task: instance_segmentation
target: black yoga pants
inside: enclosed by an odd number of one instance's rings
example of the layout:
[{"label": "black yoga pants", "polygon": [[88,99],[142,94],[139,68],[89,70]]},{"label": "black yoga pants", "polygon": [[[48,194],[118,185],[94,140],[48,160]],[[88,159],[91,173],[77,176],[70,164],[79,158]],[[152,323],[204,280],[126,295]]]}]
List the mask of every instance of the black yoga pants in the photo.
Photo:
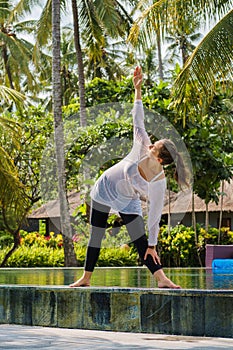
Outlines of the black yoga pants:
[{"label": "black yoga pants", "polygon": [[[92,201],[91,216],[90,220],[91,228],[91,232],[90,239],[88,245],[85,263],[85,271],[92,272],[94,269],[99,256],[101,245],[102,240],[104,236],[107,223],[110,207],[101,204],[94,201]],[[145,232],[145,228],[143,219],[140,215],[132,214],[119,213],[125,225],[132,241],[136,247],[139,255],[142,261],[148,268],[152,274],[163,267],[159,264],[155,264],[150,254],[147,258],[148,259],[144,260],[145,253],[148,247],[148,241]]]}]

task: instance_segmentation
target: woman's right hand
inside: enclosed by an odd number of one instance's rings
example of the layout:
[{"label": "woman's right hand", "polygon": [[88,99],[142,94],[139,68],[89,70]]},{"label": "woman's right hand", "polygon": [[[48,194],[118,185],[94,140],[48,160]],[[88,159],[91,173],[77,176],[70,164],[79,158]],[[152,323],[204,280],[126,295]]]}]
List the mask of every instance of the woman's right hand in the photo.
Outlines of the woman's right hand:
[{"label": "woman's right hand", "polygon": [[156,264],[160,264],[161,266],[161,262],[159,257],[155,249],[156,248],[152,248],[148,247],[145,254],[144,259],[145,260],[147,259],[148,255],[151,255],[153,260],[154,260],[155,265]]}]

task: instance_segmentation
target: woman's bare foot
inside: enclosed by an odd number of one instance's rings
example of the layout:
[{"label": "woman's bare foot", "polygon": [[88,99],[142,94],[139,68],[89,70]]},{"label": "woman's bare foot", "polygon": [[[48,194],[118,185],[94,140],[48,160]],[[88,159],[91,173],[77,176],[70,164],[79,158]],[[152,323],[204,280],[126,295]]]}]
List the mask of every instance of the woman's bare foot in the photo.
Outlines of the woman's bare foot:
[{"label": "woman's bare foot", "polygon": [[166,278],[166,279],[159,281],[158,282],[158,287],[161,288],[167,288],[176,289],[180,289],[182,288],[178,285],[177,285],[170,280],[171,279]]},{"label": "woman's bare foot", "polygon": [[82,277],[75,282],[69,285],[69,287],[88,287],[90,286],[90,282],[91,274],[93,273],[85,271]]},{"label": "woman's bare foot", "polygon": [[162,269],[160,269],[154,273],[154,277],[157,279],[158,283],[158,287],[161,288],[179,289],[181,289],[181,287],[172,282],[169,278],[167,278]]}]

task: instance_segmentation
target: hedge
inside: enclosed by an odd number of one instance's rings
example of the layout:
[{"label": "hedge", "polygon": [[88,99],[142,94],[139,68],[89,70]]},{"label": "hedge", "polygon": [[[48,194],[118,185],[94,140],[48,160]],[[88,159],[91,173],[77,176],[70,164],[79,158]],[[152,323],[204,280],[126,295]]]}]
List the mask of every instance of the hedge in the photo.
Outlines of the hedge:
[{"label": "hedge", "polygon": [[[205,244],[218,244],[219,234],[218,230],[210,227],[207,233],[201,226],[197,226],[197,233],[195,239],[195,233],[192,227],[186,227],[183,225],[178,225],[169,231],[167,226],[161,227],[159,237],[157,249],[164,267],[192,267],[205,266]],[[55,235],[52,231],[48,237],[36,232],[28,233],[24,231],[20,231],[21,241],[19,248],[13,253],[6,263],[6,267],[64,267],[64,256],[62,235]],[[128,241],[129,239],[123,227],[118,236],[112,235],[111,231],[107,232],[100,254],[97,266],[135,266],[140,264],[137,253],[133,244]],[[74,237],[74,246],[79,266],[84,266],[87,242],[87,236],[80,237],[77,233]],[[221,244],[233,244],[233,232],[226,228],[222,228],[221,233]],[[4,257],[11,247],[9,244],[9,237],[2,235],[0,236],[6,238],[1,240],[0,262]]]}]

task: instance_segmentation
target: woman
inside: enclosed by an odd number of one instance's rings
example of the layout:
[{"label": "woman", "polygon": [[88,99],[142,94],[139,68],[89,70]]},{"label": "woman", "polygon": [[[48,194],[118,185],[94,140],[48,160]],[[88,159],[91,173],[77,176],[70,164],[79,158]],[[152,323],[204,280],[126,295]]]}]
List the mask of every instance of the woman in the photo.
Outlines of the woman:
[{"label": "woman", "polygon": [[[164,202],[164,196],[166,188],[166,180],[163,168],[163,165],[169,164],[175,161],[177,169],[179,169],[179,177],[176,169],[176,178],[179,183],[185,183],[185,171],[183,162],[173,142],[167,139],[163,139],[152,144],[145,130],[144,123],[144,115],[141,97],[142,74],[140,66],[135,68],[133,82],[135,90],[135,99],[133,112],[134,132],[134,138],[133,147],[130,153],[125,158],[102,174],[95,184],[91,192],[92,204],[90,224],[91,222],[91,234],[87,250],[84,273],[80,279],[69,286],[73,287],[90,286],[91,277],[99,255],[102,239],[104,236],[109,212],[111,208],[119,212],[123,222],[126,226],[131,239],[138,251],[139,255],[143,262],[154,276],[158,283],[158,288],[173,288],[177,289],[181,287],[175,284],[165,275],[161,265],[160,259],[156,251],[156,247],[160,220]],[[140,196],[146,196],[149,202],[148,223],[149,239],[146,237],[141,205]]]}]

